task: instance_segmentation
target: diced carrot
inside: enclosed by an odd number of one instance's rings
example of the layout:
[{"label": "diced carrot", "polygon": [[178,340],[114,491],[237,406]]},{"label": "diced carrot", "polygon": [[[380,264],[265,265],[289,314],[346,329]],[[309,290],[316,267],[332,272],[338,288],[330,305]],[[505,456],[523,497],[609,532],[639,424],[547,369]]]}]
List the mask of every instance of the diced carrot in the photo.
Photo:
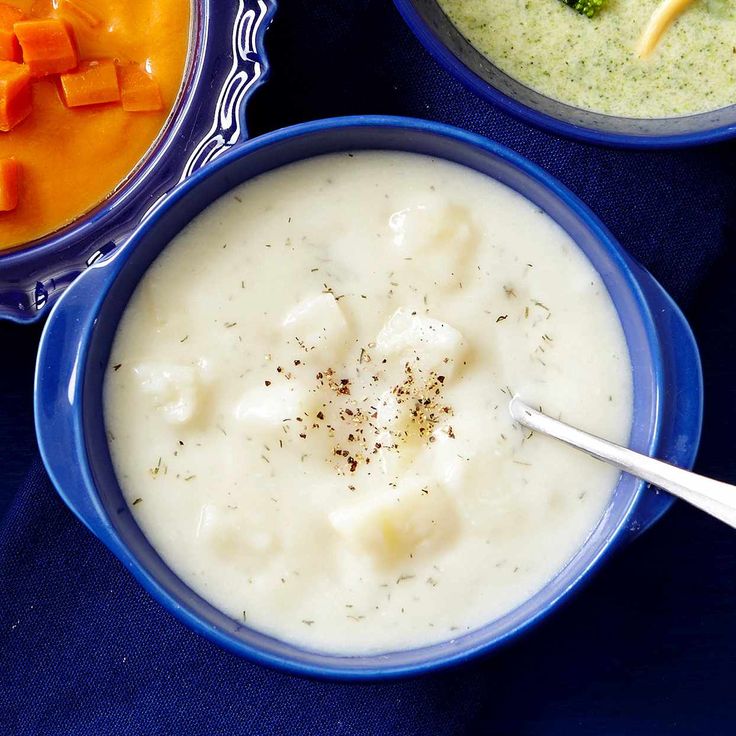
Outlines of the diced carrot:
[{"label": "diced carrot", "polygon": [[26,65],[3,60],[0,63],[0,131],[9,131],[29,115],[32,107],[31,84],[31,78],[29,70]]},{"label": "diced carrot", "polygon": [[57,0],[57,6],[61,14],[69,18],[79,20],[91,28],[96,28],[101,24],[102,20],[83,0]]},{"label": "diced carrot", "polygon": [[0,160],[0,211],[10,211],[16,209],[18,202],[18,196],[20,167],[14,158],[5,158]]},{"label": "diced carrot", "polygon": [[123,110],[137,112],[162,110],[163,106],[159,85],[155,79],[136,64],[124,64],[118,66],[122,104]]},{"label": "diced carrot", "polygon": [[33,76],[41,76],[69,71],[77,66],[77,51],[72,29],[65,21],[54,19],[20,21],[14,24],[14,29],[22,50],[24,64],[28,65]]},{"label": "diced carrot", "polygon": [[0,2],[0,60],[7,60],[20,62],[22,58],[21,50],[17,38],[13,29],[14,24],[22,20],[25,16],[19,9]]},{"label": "diced carrot", "polygon": [[62,98],[67,107],[74,107],[113,102],[120,100],[120,92],[118,84],[118,78],[114,62],[108,58],[103,60],[83,61],[75,71],[60,75],[60,89]]}]

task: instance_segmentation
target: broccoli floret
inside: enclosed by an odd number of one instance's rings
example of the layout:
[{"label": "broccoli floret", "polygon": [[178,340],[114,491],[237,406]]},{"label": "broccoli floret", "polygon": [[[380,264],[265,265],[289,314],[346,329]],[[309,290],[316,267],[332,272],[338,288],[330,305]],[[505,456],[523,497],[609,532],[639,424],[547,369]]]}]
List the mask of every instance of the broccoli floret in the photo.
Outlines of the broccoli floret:
[{"label": "broccoli floret", "polygon": [[597,14],[606,1],[607,0],[560,0],[578,12],[590,18]]}]

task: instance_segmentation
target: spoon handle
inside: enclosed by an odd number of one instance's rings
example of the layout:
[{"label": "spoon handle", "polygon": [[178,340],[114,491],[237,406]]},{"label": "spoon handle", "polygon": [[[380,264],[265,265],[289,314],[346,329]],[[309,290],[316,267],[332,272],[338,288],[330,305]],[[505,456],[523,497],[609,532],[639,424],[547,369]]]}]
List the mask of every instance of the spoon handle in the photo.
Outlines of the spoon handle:
[{"label": "spoon handle", "polygon": [[512,419],[528,428],[560,440],[598,459],[611,464],[628,473],[663,489],[736,528],[736,486],[699,475],[628,449],[566,424],[528,406],[517,396],[508,404]]}]

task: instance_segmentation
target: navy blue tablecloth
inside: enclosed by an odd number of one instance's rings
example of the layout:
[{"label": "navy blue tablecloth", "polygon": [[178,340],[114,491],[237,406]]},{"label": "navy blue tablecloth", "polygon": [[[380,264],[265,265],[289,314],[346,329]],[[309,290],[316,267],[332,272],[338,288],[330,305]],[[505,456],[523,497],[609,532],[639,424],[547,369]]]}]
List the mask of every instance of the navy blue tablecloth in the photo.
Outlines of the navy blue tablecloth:
[{"label": "navy blue tablecloth", "polygon": [[[552,734],[659,735],[736,733],[734,698],[736,650],[736,533],[680,504],[653,529],[613,559],[573,601],[516,643],[471,665],[409,681],[370,685],[320,683],[280,674],[243,661],[190,632],[146,596],[116,560],[71,515],[56,496],[36,458],[31,423],[31,370],[39,329],[0,324],[0,508],[7,506],[0,527],[0,736],[266,735]],[[736,482],[734,443],[736,313],[734,309],[736,160],[735,143],[691,151],[651,153],[608,150],[558,139],[517,122],[468,93],[433,62],[405,28],[389,0],[284,0],[267,40],[273,71],[269,83],[254,96],[248,117],[252,135],[295,122],[338,114],[387,113],[426,117],[463,126],[501,141],[549,169],[595,209],[624,245],[652,271],[686,309],[702,348],[707,391],[706,420],[699,470]]]}]

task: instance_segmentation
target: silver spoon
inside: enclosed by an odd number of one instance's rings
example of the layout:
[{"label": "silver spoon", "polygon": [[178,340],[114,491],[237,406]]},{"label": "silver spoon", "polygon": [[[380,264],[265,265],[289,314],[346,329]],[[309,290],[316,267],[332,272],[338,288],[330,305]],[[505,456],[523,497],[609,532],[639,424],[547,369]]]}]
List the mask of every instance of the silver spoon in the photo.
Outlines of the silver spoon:
[{"label": "silver spoon", "polygon": [[736,529],[736,486],[704,477],[623,447],[566,424],[528,406],[516,395],[510,402],[509,409],[513,419],[528,428],[560,440],[598,459],[611,464],[628,473],[646,481],[684,500]]}]

